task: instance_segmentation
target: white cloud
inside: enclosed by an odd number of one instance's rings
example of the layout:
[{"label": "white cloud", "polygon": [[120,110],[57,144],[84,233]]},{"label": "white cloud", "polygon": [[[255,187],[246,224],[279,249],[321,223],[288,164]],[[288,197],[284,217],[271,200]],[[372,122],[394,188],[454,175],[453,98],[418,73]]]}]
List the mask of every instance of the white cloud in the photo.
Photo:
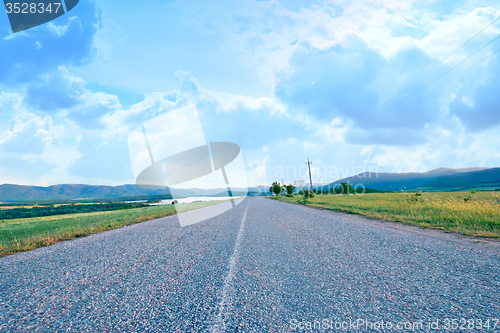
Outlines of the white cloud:
[{"label": "white cloud", "polygon": [[[467,13],[462,11],[449,16],[444,20],[433,19],[429,24],[432,28],[428,32],[427,36],[419,40],[414,40],[414,44],[431,57],[439,60],[443,59],[477,33],[482,30],[495,19],[500,16],[500,10],[491,7],[479,8]],[[444,64],[456,64],[495,37],[500,33],[500,29],[496,26],[492,25],[444,62]]]},{"label": "white cloud", "polygon": [[103,128],[102,117],[121,108],[117,95],[107,94],[103,92],[93,92],[85,87],[86,83],[82,78],[71,75],[64,66],[60,66],[56,71],[42,75],[39,79],[29,84],[27,90],[26,103],[36,110],[41,110],[51,114],[60,114],[69,120],[74,122],[79,126],[88,130]]},{"label": "white cloud", "polygon": [[460,168],[463,167],[486,166],[491,167],[500,165],[500,155],[498,152],[498,147],[500,143],[500,136],[497,130],[493,129],[480,134],[476,134],[466,133],[463,128],[452,134],[449,130],[444,129],[440,127],[433,127],[429,137],[429,141],[426,145],[421,145],[408,149],[396,146],[381,146],[383,152],[375,155],[370,162],[380,167],[385,167],[395,171],[403,172],[414,171],[412,172],[425,171],[444,166]]},{"label": "white cloud", "polygon": [[22,109],[22,103],[23,99],[22,95],[16,92],[13,93],[4,91],[0,89],[0,112],[3,114],[10,114],[16,110],[18,110]]},{"label": "white cloud", "polygon": [[196,104],[202,106],[206,104],[210,105],[215,114],[219,114],[241,112],[246,112],[253,113],[264,110],[270,116],[290,117],[287,111],[286,105],[273,98],[264,97],[254,98],[241,95],[231,94],[203,88],[194,77],[187,72],[177,72],[176,75],[180,81],[181,89],[164,92],[160,92],[149,94],[140,102],[132,106],[127,110],[118,109],[114,112],[106,114],[102,119],[110,133],[124,135],[145,121],[167,112],[187,105]]},{"label": "white cloud", "polygon": [[330,123],[323,123],[319,122],[313,127],[317,128],[316,132],[312,135],[315,137],[318,137],[324,140],[325,144],[341,143],[345,143],[344,137],[346,132],[352,127],[347,124],[343,124],[343,121],[339,117],[335,117]]},{"label": "white cloud", "polygon": [[[50,116],[40,117],[32,113],[28,113],[12,119],[12,129],[4,131],[0,135],[0,156],[10,159],[18,159],[17,164],[22,160],[31,165],[41,167],[40,163],[52,166],[52,172],[58,172],[63,171],[75,161],[82,156],[78,149],[78,145],[79,137],[75,140],[70,137],[69,140],[65,137],[66,132],[63,125],[55,126]],[[11,168],[17,169],[21,165],[12,165]]]},{"label": "white cloud", "polygon": [[68,18],[68,23],[64,25],[57,25],[52,21],[48,22],[46,26],[48,28],[49,32],[57,34],[59,37],[65,35],[68,31],[71,25],[74,24],[79,26],[80,30],[83,30],[83,27],[79,18],[75,16],[71,16],[73,17]]}]

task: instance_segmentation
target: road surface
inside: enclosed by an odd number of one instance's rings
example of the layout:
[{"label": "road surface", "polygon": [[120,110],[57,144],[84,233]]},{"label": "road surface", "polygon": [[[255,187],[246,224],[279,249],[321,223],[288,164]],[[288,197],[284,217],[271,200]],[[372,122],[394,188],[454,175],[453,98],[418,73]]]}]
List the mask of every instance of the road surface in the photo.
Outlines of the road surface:
[{"label": "road surface", "polygon": [[390,323],[394,331],[418,331],[442,331],[445,325],[472,325],[478,333],[480,320],[493,331],[500,332],[500,322],[494,330],[495,319],[500,319],[500,259],[498,243],[474,243],[470,239],[375,221],[362,217],[278,202],[261,197],[246,199],[235,208],[207,221],[181,228],[175,215],[5,257],[0,259],[0,332],[27,331],[68,332],[237,332],[372,331]]}]

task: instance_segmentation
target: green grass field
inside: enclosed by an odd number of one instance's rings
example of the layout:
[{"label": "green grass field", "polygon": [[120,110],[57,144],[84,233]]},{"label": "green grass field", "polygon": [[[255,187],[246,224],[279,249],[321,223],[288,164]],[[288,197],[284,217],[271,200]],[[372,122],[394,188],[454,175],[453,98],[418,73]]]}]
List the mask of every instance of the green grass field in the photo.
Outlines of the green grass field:
[{"label": "green grass field", "polygon": [[423,193],[419,196],[414,193],[381,193],[357,195],[318,195],[311,199],[305,201],[303,196],[285,197],[271,197],[276,200],[343,212],[363,215],[368,217],[398,222],[422,227],[442,230],[467,235],[483,237],[500,238],[500,192],[455,192],[453,193]]},{"label": "green grass field", "polygon": [[[157,218],[177,213],[173,204],[132,209],[100,212],[81,214],[61,215],[22,219],[0,220],[0,256],[33,249],[39,247],[51,245],[57,242],[85,236]],[[223,201],[213,201],[209,202],[197,202],[178,205],[178,212],[186,211],[200,208],[222,202]]]}]

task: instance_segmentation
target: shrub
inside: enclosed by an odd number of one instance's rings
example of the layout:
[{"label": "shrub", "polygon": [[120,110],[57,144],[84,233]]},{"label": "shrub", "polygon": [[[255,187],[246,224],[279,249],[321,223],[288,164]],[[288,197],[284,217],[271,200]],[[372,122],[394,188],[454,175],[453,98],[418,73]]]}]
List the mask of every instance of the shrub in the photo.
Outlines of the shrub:
[{"label": "shrub", "polygon": [[283,189],[280,183],[275,181],[274,183],[273,181],[271,188],[270,187],[270,192],[276,194],[274,195],[278,195],[282,193]]},{"label": "shrub", "polygon": [[287,194],[287,196],[293,196],[293,193],[295,189],[295,186],[292,184],[288,184],[290,185],[286,185],[285,187]]},{"label": "shrub", "polygon": [[309,198],[313,198],[315,197],[315,193],[313,191],[305,189],[303,189],[303,194],[305,199]]}]

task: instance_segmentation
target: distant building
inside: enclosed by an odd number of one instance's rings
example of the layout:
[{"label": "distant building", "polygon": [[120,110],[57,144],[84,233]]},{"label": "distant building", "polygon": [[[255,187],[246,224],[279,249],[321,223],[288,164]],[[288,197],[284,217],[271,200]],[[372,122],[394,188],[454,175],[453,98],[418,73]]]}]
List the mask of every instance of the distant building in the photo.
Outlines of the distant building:
[{"label": "distant building", "polygon": [[295,180],[294,183],[295,186],[304,186],[305,182],[304,180]]}]

